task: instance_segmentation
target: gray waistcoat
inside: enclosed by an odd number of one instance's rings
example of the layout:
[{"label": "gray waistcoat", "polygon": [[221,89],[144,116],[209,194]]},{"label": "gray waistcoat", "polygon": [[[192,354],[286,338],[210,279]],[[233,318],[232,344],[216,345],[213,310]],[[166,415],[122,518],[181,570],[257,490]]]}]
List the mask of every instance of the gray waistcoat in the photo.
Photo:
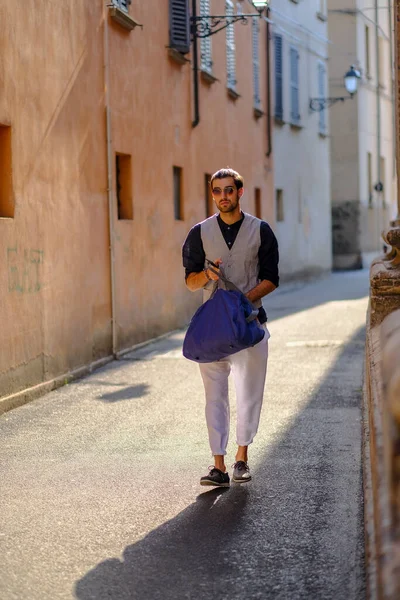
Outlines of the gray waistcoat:
[{"label": "gray waistcoat", "polygon": [[[227,279],[234,283],[245,294],[259,283],[259,266],[258,253],[261,242],[260,226],[261,220],[245,212],[245,217],[237,235],[236,240],[230,250],[227,245],[221,232],[217,219],[217,214],[201,222],[201,237],[206,258],[212,261],[221,258],[223,271]],[[203,289],[203,303],[209,298],[214,288],[214,282],[209,282]],[[261,299],[252,304],[258,308],[262,306]],[[224,287],[223,282],[218,281],[219,287]]]}]

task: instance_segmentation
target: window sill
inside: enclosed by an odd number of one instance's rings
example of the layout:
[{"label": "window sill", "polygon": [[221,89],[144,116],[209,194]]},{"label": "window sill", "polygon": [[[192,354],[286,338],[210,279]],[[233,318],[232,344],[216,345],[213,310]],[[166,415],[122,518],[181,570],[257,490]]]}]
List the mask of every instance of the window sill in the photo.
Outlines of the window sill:
[{"label": "window sill", "polygon": [[201,77],[202,80],[206,83],[211,85],[219,80],[210,72],[202,69],[200,73]]},{"label": "window sill", "polygon": [[180,65],[182,65],[186,64],[190,62],[190,60],[186,58],[183,54],[174,48],[172,47],[168,47],[168,54],[171,59],[175,62]]},{"label": "window sill", "polygon": [[235,101],[240,98],[240,94],[237,93],[233,88],[227,87],[227,93],[230,98]]},{"label": "window sill", "polygon": [[300,131],[299,130],[303,129],[303,125],[299,122],[291,122],[290,125],[291,129]]},{"label": "window sill", "polygon": [[318,11],[316,14],[316,17],[321,21],[326,22],[327,20],[327,15],[324,14]]},{"label": "window sill", "polygon": [[276,124],[281,126],[285,125],[286,122],[284,121],[283,116],[281,117],[275,115],[274,118],[274,120]]},{"label": "window sill", "polygon": [[328,133],[327,132],[323,132],[319,131],[318,134],[321,139],[325,139],[329,137]]},{"label": "window sill", "polygon": [[134,29],[134,28],[138,26],[143,28],[143,25],[134,20],[130,15],[116,6],[109,7],[109,13],[112,19],[124,28],[130,31]]},{"label": "window sill", "polygon": [[253,115],[254,117],[257,121],[265,115],[264,110],[263,112],[260,108],[254,107],[253,110]]}]

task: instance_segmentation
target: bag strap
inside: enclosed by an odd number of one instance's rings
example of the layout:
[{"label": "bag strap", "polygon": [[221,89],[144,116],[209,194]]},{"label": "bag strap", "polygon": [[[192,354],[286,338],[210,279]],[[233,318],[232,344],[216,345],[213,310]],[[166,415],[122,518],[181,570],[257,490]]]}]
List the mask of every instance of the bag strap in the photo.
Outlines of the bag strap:
[{"label": "bag strap", "polygon": [[[227,279],[224,273],[222,268],[217,266],[215,263],[206,258],[205,261],[209,264],[208,269],[216,275],[224,282],[227,287],[228,290],[243,293],[237,286]],[[214,270],[218,268],[218,271]]]},{"label": "bag strap", "polygon": [[[225,285],[227,290],[232,291],[236,291],[244,295],[244,294],[235,284],[228,280],[220,267],[213,262],[206,258],[205,261],[209,264],[208,269],[216,275],[223,281]],[[249,323],[258,317],[258,313],[259,313],[258,309],[254,309],[246,318],[246,322]],[[216,290],[215,286],[214,293]]]}]

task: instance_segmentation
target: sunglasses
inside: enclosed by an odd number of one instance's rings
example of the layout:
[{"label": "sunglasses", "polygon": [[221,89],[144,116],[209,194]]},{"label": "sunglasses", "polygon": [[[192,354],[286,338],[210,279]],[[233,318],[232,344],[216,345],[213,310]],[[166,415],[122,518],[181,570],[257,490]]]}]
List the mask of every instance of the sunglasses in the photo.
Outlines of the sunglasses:
[{"label": "sunglasses", "polygon": [[230,186],[229,186],[222,189],[217,187],[212,189],[212,192],[213,196],[218,197],[223,193],[228,196],[231,196],[236,190],[236,189]]}]

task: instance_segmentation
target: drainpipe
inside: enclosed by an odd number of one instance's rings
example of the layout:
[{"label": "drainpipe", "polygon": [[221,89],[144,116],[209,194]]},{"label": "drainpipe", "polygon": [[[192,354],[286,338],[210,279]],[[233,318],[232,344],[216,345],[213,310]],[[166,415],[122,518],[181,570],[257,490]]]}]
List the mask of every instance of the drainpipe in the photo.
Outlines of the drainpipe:
[{"label": "drainpipe", "polygon": [[399,21],[399,9],[398,2],[394,2],[394,58],[396,67],[395,70],[395,89],[394,96],[395,130],[394,128],[396,143],[395,142],[396,154],[397,187],[397,215],[393,225],[396,226],[400,226],[400,191],[399,187],[400,183],[400,156],[398,155],[399,151],[398,136],[400,132],[400,113],[398,109],[399,103],[399,84],[400,84],[398,71],[399,59],[400,59],[399,52],[400,39],[399,34],[400,34]]},{"label": "drainpipe", "polygon": [[[270,157],[272,150],[271,119],[271,87],[270,76],[271,72],[270,57],[270,22],[267,20],[266,23],[266,50],[267,72],[267,124],[268,128],[267,135],[267,157]],[[268,19],[270,14],[270,10],[268,7],[267,12],[267,19]]]},{"label": "drainpipe", "polygon": [[107,188],[108,202],[109,224],[109,241],[110,261],[111,283],[111,317],[112,339],[112,354],[116,358],[117,350],[116,306],[115,263],[115,248],[114,225],[113,179],[112,175],[113,163],[112,141],[111,134],[110,88],[109,77],[109,42],[108,19],[108,0],[105,0],[103,8],[104,22],[104,85],[106,120],[106,136],[107,158]]},{"label": "drainpipe", "polygon": [[200,121],[199,104],[199,96],[198,73],[198,50],[196,32],[196,23],[195,19],[197,15],[197,0],[192,0],[192,14],[193,18],[192,25],[192,31],[191,31],[193,43],[193,79],[194,101],[194,119],[192,122],[192,127],[194,128],[198,125]]},{"label": "drainpipe", "polygon": [[[376,102],[377,106],[376,113],[377,139],[377,179],[378,183],[381,182],[381,116],[380,95],[381,97],[380,88],[380,66],[379,61],[380,57],[379,46],[378,0],[374,0],[375,16],[375,49],[376,71]],[[381,229],[381,209],[382,193],[378,191],[377,216],[377,226],[378,232],[377,245],[379,248],[379,244]]]},{"label": "drainpipe", "polygon": [[390,47],[389,52],[389,62],[390,84],[392,108],[392,147],[393,161],[392,168],[394,174],[396,167],[396,150],[397,142],[395,133],[396,129],[395,114],[395,95],[394,91],[393,70],[394,61],[393,50],[393,13],[391,4],[392,0],[388,0],[388,18],[389,40]]}]

